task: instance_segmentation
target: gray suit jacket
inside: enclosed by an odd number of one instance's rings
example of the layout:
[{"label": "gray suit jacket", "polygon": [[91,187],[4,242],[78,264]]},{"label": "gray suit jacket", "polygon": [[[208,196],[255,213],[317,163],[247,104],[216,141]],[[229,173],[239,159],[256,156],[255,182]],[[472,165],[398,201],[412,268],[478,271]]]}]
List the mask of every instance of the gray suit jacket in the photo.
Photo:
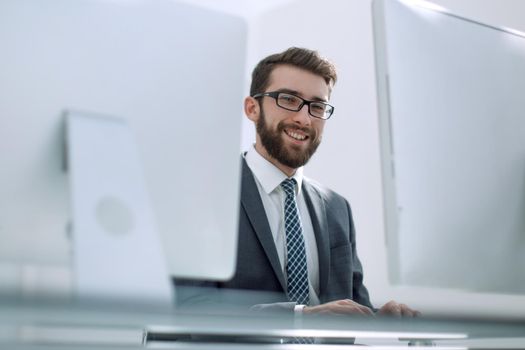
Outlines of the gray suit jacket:
[{"label": "gray suit jacket", "polygon": [[[319,260],[319,298],[322,303],[340,299],[351,299],[363,305],[372,307],[367,290],[363,283],[363,271],[356,252],[355,232],[350,205],[342,196],[310,180],[305,178],[302,185],[302,189],[311,218],[317,243]],[[289,308],[294,306],[286,301],[286,283],[263,205],[254,177],[245,160],[243,158],[242,171],[241,204],[239,219],[239,231],[237,265],[233,278],[225,282],[200,282],[185,280],[176,280],[177,287],[186,286],[202,286],[211,287],[215,290],[252,290],[270,292],[256,301],[250,296],[245,304],[282,303],[279,307]],[[199,299],[195,295],[178,293],[178,301],[184,303],[192,299],[197,303]],[[216,293],[217,302],[225,302],[224,297]],[[228,300],[235,300],[241,304],[243,299],[236,296]],[[210,294],[205,299],[209,300]]]}]

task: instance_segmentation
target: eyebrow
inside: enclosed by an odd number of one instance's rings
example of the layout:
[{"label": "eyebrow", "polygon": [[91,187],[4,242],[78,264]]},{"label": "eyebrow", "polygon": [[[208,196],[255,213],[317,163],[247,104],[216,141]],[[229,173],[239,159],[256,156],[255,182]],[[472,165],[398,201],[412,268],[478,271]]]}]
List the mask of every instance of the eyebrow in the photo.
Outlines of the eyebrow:
[{"label": "eyebrow", "polygon": [[[303,97],[303,95],[298,91],[290,89],[284,88],[276,90],[277,91],[287,93],[299,96],[299,97]],[[309,101],[323,102],[327,103],[328,101],[323,98],[315,96],[314,96],[312,100]]]}]

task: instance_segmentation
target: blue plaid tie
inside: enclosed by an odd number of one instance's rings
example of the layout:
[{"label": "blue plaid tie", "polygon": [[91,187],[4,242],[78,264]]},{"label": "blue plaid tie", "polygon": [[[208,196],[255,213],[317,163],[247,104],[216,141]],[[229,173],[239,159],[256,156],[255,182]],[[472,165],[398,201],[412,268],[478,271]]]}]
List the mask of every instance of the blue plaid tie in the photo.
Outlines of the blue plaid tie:
[{"label": "blue plaid tie", "polygon": [[287,179],[280,183],[286,195],[284,206],[284,216],[287,251],[287,262],[286,266],[287,276],[287,287],[288,299],[303,305],[309,305],[309,294],[308,275],[305,245],[302,230],[302,226],[297,207],[295,193],[296,179]]}]

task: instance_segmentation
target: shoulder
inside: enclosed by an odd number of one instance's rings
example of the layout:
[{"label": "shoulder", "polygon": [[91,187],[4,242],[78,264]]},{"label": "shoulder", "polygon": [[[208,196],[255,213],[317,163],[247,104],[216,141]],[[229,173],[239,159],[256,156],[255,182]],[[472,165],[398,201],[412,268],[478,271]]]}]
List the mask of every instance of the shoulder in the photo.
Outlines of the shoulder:
[{"label": "shoulder", "polygon": [[327,206],[350,210],[350,205],[346,198],[341,195],[335,191],[329,188],[315,180],[304,176],[303,181],[303,189],[310,195],[314,194],[318,196],[325,202]]},{"label": "shoulder", "polygon": [[326,223],[326,228],[330,238],[331,245],[335,247],[340,245],[344,245],[354,241],[354,229],[353,216],[350,204],[342,195],[312,179],[303,178],[303,188],[306,201],[310,203],[311,208],[318,208],[315,211],[320,219]]}]

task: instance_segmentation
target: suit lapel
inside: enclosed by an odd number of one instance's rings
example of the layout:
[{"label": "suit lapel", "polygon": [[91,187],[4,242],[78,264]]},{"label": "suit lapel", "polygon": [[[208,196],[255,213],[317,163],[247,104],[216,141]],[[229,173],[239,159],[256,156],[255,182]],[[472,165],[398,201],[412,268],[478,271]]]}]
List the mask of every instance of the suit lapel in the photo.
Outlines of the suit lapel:
[{"label": "suit lapel", "polygon": [[304,178],[302,187],[305,199],[310,215],[316,239],[319,261],[319,297],[322,303],[327,286],[330,266],[330,255],[328,229],[326,211],[323,198],[322,198],[317,190]]},{"label": "suit lapel", "polygon": [[286,291],[286,284],[281,266],[279,260],[273,237],[259,192],[253,175],[246,162],[243,157],[241,199],[241,203],[252,225],[265,253],[268,258],[273,269],[284,291]]}]

